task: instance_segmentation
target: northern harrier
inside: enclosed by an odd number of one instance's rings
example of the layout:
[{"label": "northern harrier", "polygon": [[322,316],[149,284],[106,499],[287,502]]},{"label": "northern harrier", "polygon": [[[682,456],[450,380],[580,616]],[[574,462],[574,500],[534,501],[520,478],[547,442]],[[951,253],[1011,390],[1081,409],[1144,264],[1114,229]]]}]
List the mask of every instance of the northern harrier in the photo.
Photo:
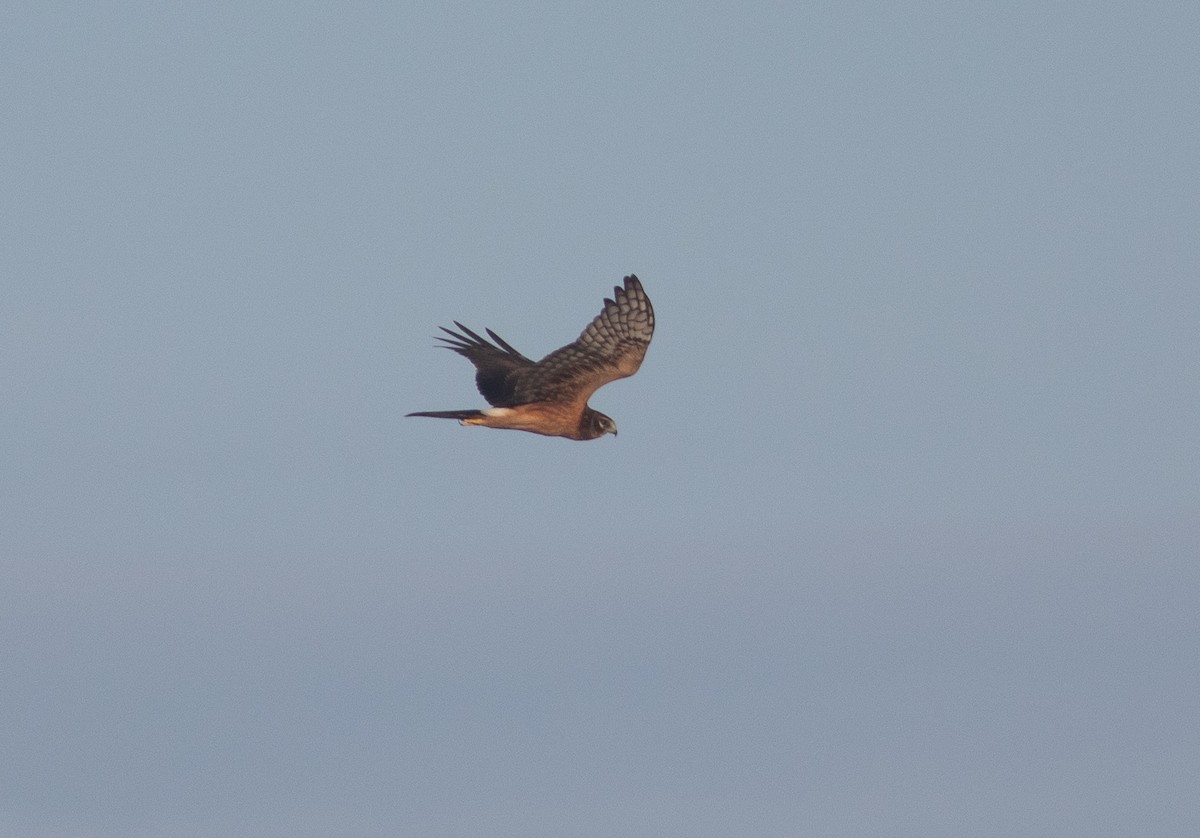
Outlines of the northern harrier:
[{"label": "northern harrier", "polygon": [[654,311],[636,275],[625,277],[623,287],[615,287],[613,299],[606,299],[602,312],[583,330],[578,339],[535,362],[524,356],[490,329],[485,329],[495,345],[456,321],[461,334],[439,326],[450,338],[437,336],[448,347],[475,364],[477,389],[493,407],[489,409],[417,412],[407,415],[456,419],[462,424],[518,430],[578,440],[596,439],[608,433],[618,434],[614,420],[588,406],[587,401],[598,388],[614,380],[633,375],[639,369],[654,331]]}]

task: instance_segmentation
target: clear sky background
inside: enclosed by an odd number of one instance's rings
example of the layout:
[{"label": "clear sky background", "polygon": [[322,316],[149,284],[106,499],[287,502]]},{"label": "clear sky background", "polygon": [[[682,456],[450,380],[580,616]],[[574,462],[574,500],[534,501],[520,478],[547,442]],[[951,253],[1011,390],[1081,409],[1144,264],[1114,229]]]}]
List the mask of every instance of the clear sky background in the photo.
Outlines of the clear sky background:
[{"label": "clear sky background", "polygon": [[[1099,836],[1200,835],[1200,5],[1194,3],[360,4],[9,3],[0,14],[0,836]],[[481,406],[467,361],[432,346],[438,325],[489,326],[533,358],[573,339],[627,272],[639,274],[657,310],[658,330],[641,372],[592,398],[622,432],[588,444],[402,417],[407,411]]]}]

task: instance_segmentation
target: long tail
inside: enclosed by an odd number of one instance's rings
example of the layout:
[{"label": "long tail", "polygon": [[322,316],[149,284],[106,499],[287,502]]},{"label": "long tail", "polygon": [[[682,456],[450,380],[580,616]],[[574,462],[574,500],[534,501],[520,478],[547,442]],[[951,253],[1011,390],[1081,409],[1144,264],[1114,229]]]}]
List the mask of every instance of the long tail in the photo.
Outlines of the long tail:
[{"label": "long tail", "polygon": [[451,411],[438,411],[416,412],[407,414],[406,416],[413,417],[423,417],[440,418],[462,420],[479,417],[483,415],[482,411],[478,410],[453,410]]}]

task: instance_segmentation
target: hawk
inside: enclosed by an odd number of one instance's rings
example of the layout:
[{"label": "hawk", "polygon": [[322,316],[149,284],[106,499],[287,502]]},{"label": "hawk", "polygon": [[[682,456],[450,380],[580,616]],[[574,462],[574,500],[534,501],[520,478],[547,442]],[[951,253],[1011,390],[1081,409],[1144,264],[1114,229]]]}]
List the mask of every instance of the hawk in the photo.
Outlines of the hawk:
[{"label": "hawk", "polygon": [[406,415],[460,420],[460,424],[519,430],[577,440],[592,440],[618,431],[613,419],[587,405],[589,397],[604,384],[632,375],[639,369],[654,332],[654,311],[636,275],[624,277],[624,287],[615,287],[612,299],[605,298],[603,310],[583,331],[577,340],[556,350],[536,362],[521,354],[493,331],[486,329],[494,344],[456,321],[459,332],[440,327],[449,337],[436,336],[448,348],[469,359],[476,368],[476,385],[482,396],[492,405],[491,409],[414,412]]}]

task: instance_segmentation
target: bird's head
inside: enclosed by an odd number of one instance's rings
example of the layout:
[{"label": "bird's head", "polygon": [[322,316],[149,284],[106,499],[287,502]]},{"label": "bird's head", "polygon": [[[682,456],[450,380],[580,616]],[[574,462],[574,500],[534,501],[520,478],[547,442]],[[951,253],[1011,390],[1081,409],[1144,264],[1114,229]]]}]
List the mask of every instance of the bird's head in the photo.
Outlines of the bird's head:
[{"label": "bird's head", "polygon": [[583,416],[581,423],[582,436],[586,439],[595,439],[610,433],[616,436],[618,431],[615,421],[610,417],[588,407]]}]

